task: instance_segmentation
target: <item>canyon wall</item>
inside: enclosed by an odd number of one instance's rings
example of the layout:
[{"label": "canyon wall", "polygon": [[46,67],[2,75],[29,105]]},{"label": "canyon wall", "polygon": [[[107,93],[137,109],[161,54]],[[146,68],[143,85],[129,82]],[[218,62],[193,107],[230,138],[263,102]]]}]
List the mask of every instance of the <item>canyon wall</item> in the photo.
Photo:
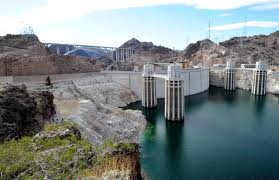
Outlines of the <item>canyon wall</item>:
[{"label": "canyon wall", "polygon": [[[250,69],[237,68],[235,74],[236,72],[236,83],[235,81],[236,88],[248,90],[251,90],[252,84],[252,79],[253,71],[254,70]],[[209,83],[211,86],[222,87],[224,86],[224,68],[215,67],[211,67],[209,73]],[[267,86],[267,92],[277,94],[279,94],[279,72],[275,71],[268,71]]]},{"label": "canyon wall", "polygon": [[181,52],[179,57],[179,61],[188,62],[189,66],[201,64],[205,65],[210,67],[215,64],[223,64],[230,60],[235,62],[238,67],[241,64],[253,64],[258,61],[265,61],[268,65],[279,66],[279,40],[278,42],[279,35],[279,31],[277,31],[268,35],[259,35],[247,37],[235,37],[225,41],[217,44],[208,39],[189,44],[185,50]]},{"label": "canyon wall", "polygon": [[101,70],[104,66],[103,62],[91,58],[85,57],[66,56],[54,54],[51,53],[48,48],[43,45],[39,40],[37,36],[33,35],[7,35],[0,38],[0,76],[12,76],[35,75],[46,75],[53,74],[74,73],[93,72],[97,72]]},{"label": "canyon wall", "polygon": [[53,103],[54,98],[52,94],[47,91],[28,91],[25,85],[18,86],[8,85],[0,88],[0,142],[1,142],[15,138],[19,138],[23,136],[29,135],[33,135],[41,130],[45,122],[51,122],[52,118],[55,113],[55,106]]},{"label": "canyon wall", "polygon": [[145,118],[140,111],[130,110],[123,110],[119,108],[125,106],[131,102],[139,100],[137,96],[129,89],[105,76],[100,74],[98,75],[89,75],[85,77],[69,80],[60,81],[53,84],[53,88],[47,89],[54,94],[54,102],[56,106],[58,117],[75,122],[78,126],[83,136],[92,143],[96,144],[100,144],[109,137],[117,141],[134,142],[138,143],[140,133],[144,130],[146,123]]}]

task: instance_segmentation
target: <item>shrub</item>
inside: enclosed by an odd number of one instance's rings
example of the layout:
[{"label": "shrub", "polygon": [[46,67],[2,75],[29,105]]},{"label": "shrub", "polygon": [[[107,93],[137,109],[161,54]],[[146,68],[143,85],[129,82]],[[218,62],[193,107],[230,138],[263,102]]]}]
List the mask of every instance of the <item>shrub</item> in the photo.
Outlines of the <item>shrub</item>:
[{"label": "shrub", "polygon": [[[18,140],[12,139],[14,140],[7,141],[0,145],[0,179],[11,179],[15,178],[22,179],[66,179],[71,177],[73,178],[82,170],[91,166],[94,155],[90,144],[74,134],[70,134],[69,136],[62,138],[58,136],[51,138],[34,139],[30,137],[24,137]],[[49,125],[47,129],[53,131],[66,127],[63,126]]]},{"label": "shrub", "polygon": [[47,76],[46,80],[46,84],[45,82],[46,86],[52,86],[52,84],[51,80],[49,76]]}]

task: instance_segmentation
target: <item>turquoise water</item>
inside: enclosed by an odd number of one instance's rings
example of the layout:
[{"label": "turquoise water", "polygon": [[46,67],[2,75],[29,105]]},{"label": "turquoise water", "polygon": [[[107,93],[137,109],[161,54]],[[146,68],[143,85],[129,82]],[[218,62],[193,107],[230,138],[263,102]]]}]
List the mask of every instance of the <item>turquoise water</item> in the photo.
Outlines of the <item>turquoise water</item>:
[{"label": "turquoise water", "polygon": [[133,103],[125,108],[142,110],[149,122],[142,138],[141,147],[142,154],[141,161],[143,170],[148,179],[193,179],[197,180],[204,179],[210,179],[214,180],[219,179],[231,180],[238,179],[251,179],[255,180],[262,179],[279,179],[279,96],[268,94],[266,97],[256,98],[247,91],[239,90],[233,93],[227,94],[220,88],[212,88],[207,92],[185,98],[185,119],[184,123],[171,123],[164,120],[164,100],[159,98],[157,109],[149,110],[143,110],[140,102]]}]

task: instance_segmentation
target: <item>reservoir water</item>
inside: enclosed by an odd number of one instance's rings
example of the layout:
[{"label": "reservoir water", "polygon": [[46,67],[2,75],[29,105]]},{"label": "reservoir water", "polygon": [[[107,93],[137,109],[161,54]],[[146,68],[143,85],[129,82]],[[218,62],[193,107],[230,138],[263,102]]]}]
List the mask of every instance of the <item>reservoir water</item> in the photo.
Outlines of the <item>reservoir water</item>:
[{"label": "reservoir water", "polygon": [[205,179],[216,180],[220,179],[229,180],[241,179],[248,180],[258,180],[279,179],[279,96],[269,94],[264,97],[256,97],[251,95],[249,91],[237,90],[233,93],[227,93],[221,88],[210,88],[207,92],[189,97],[185,97],[185,118],[184,123],[175,123],[167,122],[164,118],[164,99],[158,99],[158,109],[146,110],[141,107],[141,102],[136,102],[127,106],[126,109],[134,109],[141,110],[147,119],[148,124],[141,140],[141,161],[143,170],[148,179],[155,180],[172,179],[170,180],[180,179],[201,180]]}]

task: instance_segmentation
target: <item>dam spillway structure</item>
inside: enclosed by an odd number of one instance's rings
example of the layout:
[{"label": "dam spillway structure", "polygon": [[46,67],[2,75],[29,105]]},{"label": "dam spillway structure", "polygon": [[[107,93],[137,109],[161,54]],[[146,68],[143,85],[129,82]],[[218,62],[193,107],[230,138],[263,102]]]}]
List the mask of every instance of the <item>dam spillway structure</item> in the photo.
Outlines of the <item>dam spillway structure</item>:
[{"label": "dam spillway structure", "polygon": [[146,108],[153,108],[157,106],[156,86],[156,80],[154,76],[154,65],[150,64],[145,64],[143,70],[142,77],[143,81],[143,85],[142,102],[142,106]]},{"label": "dam spillway structure", "polygon": [[165,79],[165,110],[164,115],[165,113],[165,119],[172,121],[180,121],[184,120],[184,82],[182,78],[181,77],[181,66],[176,64],[173,64],[168,66],[167,75]]},{"label": "dam spillway structure", "polygon": [[235,63],[231,61],[227,61],[227,64],[225,70],[224,85],[224,89],[227,91],[231,91],[235,90]]},{"label": "dam spillway structure", "polygon": [[266,91],[267,77],[267,66],[266,62],[262,61],[258,61],[260,62],[256,62],[256,66],[254,70],[253,71],[252,89],[251,93],[255,95],[266,95]]}]

